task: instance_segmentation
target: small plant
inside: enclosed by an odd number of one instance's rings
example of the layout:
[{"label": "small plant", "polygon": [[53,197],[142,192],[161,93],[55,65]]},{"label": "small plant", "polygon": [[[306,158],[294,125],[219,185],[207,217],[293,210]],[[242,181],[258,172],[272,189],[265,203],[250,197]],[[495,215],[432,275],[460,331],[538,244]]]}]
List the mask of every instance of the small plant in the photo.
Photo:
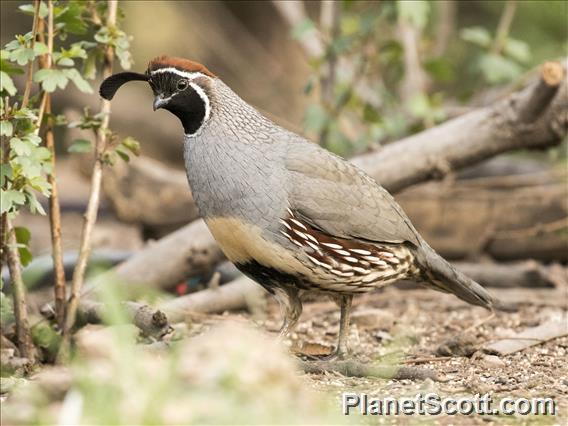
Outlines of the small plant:
[{"label": "small plant", "polygon": [[[54,92],[65,90],[70,83],[83,93],[91,95],[95,92],[89,82],[99,74],[110,75],[115,55],[123,68],[130,68],[129,38],[117,25],[117,2],[35,0],[33,4],[20,5],[19,9],[32,18],[32,29],[8,42],[0,52],[0,134],[2,141],[0,178],[2,225],[2,254],[7,258],[14,286],[14,306],[20,346],[28,347],[21,352],[31,356],[32,347],[25,309],[25,288],[19,273],[20,264],[25,266],[32,258],[27,246],[30,239],[30,232],[24,228],[13,228],[11,223],[23,208],[37,214],[47,214],[38,198],[48,197],[53,246],[55,281],[56,316],[59,329],[67,333],[74,322],[75,310],[71,297],[71,310],[67,306],[60,237],[61,224],[57,194],[54,127],[61,126],[88,128],[93,131],[95,143],[88,140],[75,141],[69,148],[69,152],[94,152],[95,156],[91,193],[82,239],[79,264],[73,279],[72,296],[76,297],[84,279],[84,270],[90,247],[90,232],[95,221],[99,201],[98,196],[103,166],[113,164],[119,157],[127,161],[130,154],[139,152],[138,143],[131,138],[120,140],[108,127],[110,108],[103,100],[100,112],[92,116],[86,109],[83,116],[77,123],[70,123],[51,109],[51,97]],[[19,91],[12,78],[19,75],[25,76],[23,89]]]}]

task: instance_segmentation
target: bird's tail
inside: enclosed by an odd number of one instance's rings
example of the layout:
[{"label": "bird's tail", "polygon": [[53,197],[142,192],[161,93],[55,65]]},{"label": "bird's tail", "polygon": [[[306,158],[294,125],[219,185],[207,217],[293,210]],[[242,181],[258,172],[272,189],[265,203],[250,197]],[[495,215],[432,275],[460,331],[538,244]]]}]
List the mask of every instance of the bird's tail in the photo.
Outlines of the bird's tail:
[{"label": "bird's tail", "polygon": [[422,273],[425,274],[430,284],[438,290],[455,294],[459,298],[471,304],[481,306],[490,310],[500,309],[504,309],[503,303],[489,294],[489,292],[479,284],[461,272],[456,269],[433,250],[426,242],[422,241],[421,247],[418,250],[416,259]]}]

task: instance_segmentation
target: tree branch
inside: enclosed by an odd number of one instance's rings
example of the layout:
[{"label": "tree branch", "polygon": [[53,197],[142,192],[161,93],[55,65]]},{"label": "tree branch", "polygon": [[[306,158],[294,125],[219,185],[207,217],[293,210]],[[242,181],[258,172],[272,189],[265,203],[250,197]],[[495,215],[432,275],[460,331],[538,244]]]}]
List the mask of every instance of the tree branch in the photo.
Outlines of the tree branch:
[{"label": "tree branch", "polygon": [[492,45],[491,52],[494,54],[500,54],[503,49],[509,33],[511,25],[513,21],[516,10],[517,4],[516,0],[507,0],[504,5],[503,13],[502,13],[499,21],[493,46]]},{"label": "tree branch", "polygon": [[406,380],[424,380],[429,378],[434,381],[442,381],[435,370],[421,369],[414,367],[406,367],[395,365],[374,365],[364,364],[351,359],[346,361],[300,361],[300,366],[306,373],[315,374],[322,374],[326,372],[332,372],[339,373],[348,377],[376,377],[385,379]]},{"label": "tree branch", "polygon": [[[100,192],[102,179],[103,163],[103,154],[106,147],[107,139],[107,132],[110,116],[110,102],[106,100],[101,100],[101,112],[103,116],[102,122],[97,134],[95,146],[95,157],[91,179],[91,189],[86,213],[85,213],[81,237],[78,262],[74,271],[64,330],[63,329],[64,336],[68,336],[71,328],[74,324],[81,290],[83,283],[91,246],[92,233],[97,217],[97,213],[100,201]],[[117,6],[117,0],[108,0],[108,7],[106,23],[107,27],[114,27],[116,24]],[[105,53],[105,64],[103,70],[103,77],[105,78],[111,75],[114,56],[114,52],[112,46],[107,46]]]},{"label": "tree branch", "polygon": [[[551,84],[541,75],[540,81],[488,107],[478,109],[446,122],[440,125],[386,146],[379,151],[357,157],[352,162],[367,172],[391,192],[397,192],[409,186],[431,179],[440,178],[455,170],[472,165],[501,153],[521,149],[543,149],[560,143],[565,135],[568,127],[568,94],[566,77],[558,84]],[[545,98],[550,102],[546,105],[541,104],[542,97],[539,93],[544,86],[554,94]],[[534,115],[529,119],[523,111],[532,110]],[[562,67],[561,63],[555,63],[554,68]]]},{"label": "tree branch", "polygon": [[[63,257],[61,241],[61,216],[56,177],[55,172],[56,168],[54,135],[53,130],[53,120],[51,116],[51,97],[49,93],[43,92],[42,104],[46,104],[43,109],[48,115],[45,132],[45,145],[51,154],[51,171],[46,178],[51,187],[51,193],[49,199],[49,211],[50,227],[52,246],[52,256],[54,268],[54,292],[56,321],[61,331],[64,327],[66,295],[66,282],[63,261]],[[52,65],[52,59],[54,35],[54,15],[53,0],[48,0],[47,42],[48,52],[42,59],[40,65],[42,69],[50,69]],[[40,115],[38,125],[38,130],[41,125],[42,117]]]},{"label": "tree branch", "polygon": [[27,358],[31,360],[35,359],[35,348],[32,341],[30,330],[27,310],[26,293],[25,285],[22,278],[20,266],[20,258],[17,246],[17,241],[15,231],[9,218],[5,215],[5,221],[4,225],[7,235],[7,261],[13,286],[12,291],[18,348],[22,357]]},{"label": "tree branch", "polygon": [[[309,19],[303,1],[299,0],[286,1],[274,0],[271,2],[290,27],[293,28]],[[325,48],[320,34],[315,28],[306,33],[299,42],[309,58],[321,58],[325,53]]]},{"label": "tree branch", "polygon": [[[123,306],[133,324],[141,330],[144,335],[158,339],[160,339],[171,331],[171,327],[165,314],[159,310],[154,310],[147,305],[134,302],[124,302]],[[105,315],[106,306],[103,303],[91,301],[81,301],[78,314],[86,323],[101,323]]]},{"label": "tree branch", "polygon": [[[31,88],[33,80],[33,66],[34,60],[28,62],[28,67],[26,73],[26,82],[23,96],[22,100],[21,109],[26,108],[28,104],[31,92]],[[31,48],[33,50],[35,45],[35,41],[37,36],[38,31],[39,19],[39,12],[41,4],[41,0],[35,0],[34,5],[34,11],[32,31]]]}]

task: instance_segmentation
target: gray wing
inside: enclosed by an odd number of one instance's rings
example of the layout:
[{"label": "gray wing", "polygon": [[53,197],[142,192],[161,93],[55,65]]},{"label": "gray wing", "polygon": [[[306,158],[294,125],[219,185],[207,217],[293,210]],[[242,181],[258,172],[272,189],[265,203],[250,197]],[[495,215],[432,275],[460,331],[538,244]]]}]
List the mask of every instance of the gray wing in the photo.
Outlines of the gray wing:
[{"label": "gray wing", "polygon": [[299,139],[296,143],[291,143],[286,153],[285,164],[290,177],[289,197],[290,207],[311,224],[332,236],[376,242],[399,243],[406,241],[418,246],[420,237],[408,218],[390,194],[374,180],[352,164],[309,142]]}]

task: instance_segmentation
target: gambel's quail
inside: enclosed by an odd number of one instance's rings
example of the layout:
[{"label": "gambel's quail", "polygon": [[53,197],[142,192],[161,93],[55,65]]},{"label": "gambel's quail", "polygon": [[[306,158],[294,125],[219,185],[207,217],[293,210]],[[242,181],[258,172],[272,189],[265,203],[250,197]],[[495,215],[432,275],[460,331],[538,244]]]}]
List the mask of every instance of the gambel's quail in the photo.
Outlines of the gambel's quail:
[{"label": "gambel's quail", "polygon": [[188,180],[196,203],[203,218],[225,254],[241,271],[276,296],[283,308],[284,320],[281,333],[286,334],[295,326],[302,311],[301,294],[308,290],[331,295],[339,302],[341,309],[340,328],[336,355],[342,356],[346,354],[350,309],[353,296],[380,288],[401,279],[410,279],[424,283],[434,289],[452,293],[466,302],[493,310],[497,303],[484,288],[451,266],[424,241],[401,208],[381,185],[352,164],[270,121],[242,99],[203,65],[186,59],[162,56],[151,61],[145,74],[125,72],[111,76],[102,83],[99,94],[109,101],[123,84],[132,80],[148,81],[154,93],[154,110],[164,108],[179,118],[184,130],[184,156]]}]

